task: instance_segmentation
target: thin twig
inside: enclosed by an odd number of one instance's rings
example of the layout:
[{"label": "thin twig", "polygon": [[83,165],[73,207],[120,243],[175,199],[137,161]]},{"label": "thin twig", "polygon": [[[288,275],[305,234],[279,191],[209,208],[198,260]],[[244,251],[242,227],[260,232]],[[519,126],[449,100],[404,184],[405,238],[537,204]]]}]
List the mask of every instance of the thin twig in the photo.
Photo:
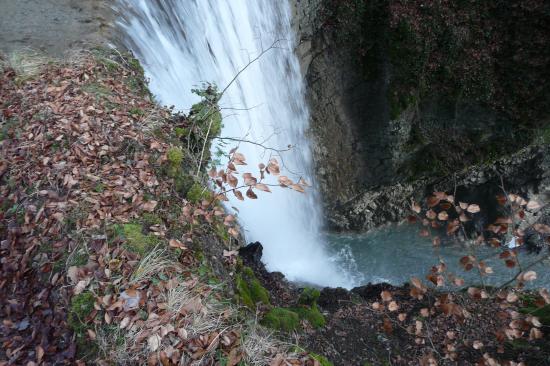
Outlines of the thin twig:
[{"label": "thin twig", "polygon": [[217,136],[212,138],[222,140],[234,141],[247,143],[262,147],[263,149],[273,151],[278,153],[290,151],[293,147],[292,145],[289,145],[289,147],[285,149],[279,149],[266,146],[261,143],[256,142],[244,139],[232,137],[219,137]]},{"label": "thin twig", "polygon": [[271,45],[271,46],[266,49],[261,51],[260,54],[253,59],[248,62],[244,67],[237,72],[237,73],[233,78],[225,87],[219,94],[218,100],[221,99],[227,90],[248,67],[258,60],[265,54],[272,49],[276,48],[276,44],[280,42],[280,39],[276,39]]}]

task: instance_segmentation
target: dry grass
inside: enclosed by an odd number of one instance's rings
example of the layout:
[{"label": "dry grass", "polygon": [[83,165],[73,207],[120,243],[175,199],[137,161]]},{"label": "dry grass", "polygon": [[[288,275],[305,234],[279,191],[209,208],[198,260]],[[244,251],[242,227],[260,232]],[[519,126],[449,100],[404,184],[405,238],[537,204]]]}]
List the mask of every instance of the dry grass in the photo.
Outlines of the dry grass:
[{"label": "dry grass", "polygon": [[160,248],[157,246],[142,259],[135,271],[131,275],[129,284],[138,284],[145,281],[150,280],[157,274],[162,272],[165,270],[177,268],[179,264],[168,259],[165,249]]},{"label": "dry grass", "polygon": [[274,333],[256,323],[253,323],[247,326],[242,344],[242,348],[245,354],[244,360],[247,365],[254,366],[260,366],[269,365],[275,354],[288,354],[289,350],[292,345],[281,341],[275,337]]},{"label": "dry grass", "polygon": [[159,128],[165,124],[166,116],[164,112],[160,107],[157,107],[152,109],[139,121],[142,131],[146,132],[151,133]]},{"label": "dry grass", "polygon": [[96,342],[104,359],[110,360],[113,364],[120,365],[135,365],[138,360],[146,357],[145,350],[141,352],[136,351],[132,340],[135,336],[137,332],[133,329],[127,330],[123,330],[117,327],[113,327],[108,329],[104,328],[98,328]]},{"label": "dry grass", "polygon": [[30,48],[22,48],[12,52],[5,57],[3,63],[3,68],[8,67],[12,68],[16,73],[20,82],[31,79],[39,75],[46,65],[54,61],[45,54]]}]

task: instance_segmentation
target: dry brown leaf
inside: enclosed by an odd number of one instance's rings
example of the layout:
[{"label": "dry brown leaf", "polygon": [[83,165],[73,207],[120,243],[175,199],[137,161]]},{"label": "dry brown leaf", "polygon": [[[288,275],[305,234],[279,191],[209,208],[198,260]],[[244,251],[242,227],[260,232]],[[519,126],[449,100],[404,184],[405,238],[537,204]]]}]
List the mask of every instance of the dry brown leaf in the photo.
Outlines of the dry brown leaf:
[{"label": "dry brown leaf", "polygon": [[391,301],[388,305],[388,310],[391,312],[397,311],[399,308],[399,306],[396,301]]},{"label": "dry brown leaf", "polygon": [[160,346],[161,342],[161,337],[157,334],[156,333],[148,337],[147,341],[147,345],[150,352],[156,352]]},{"label": "dry brown leaf", "polygon": [[256,188],[259,190],[266,192],[271,192],[271,191],[268,186],[262,183],[258,183],[255,185],[255,189]]},{"label": "dry brown leaf", "polygon": [[392,296],[390,292],[388,291],[382,291],[380,295],[381,299],[385,302],[388,302],[392,300]]},{"label": "dry brown leaf", "polygon": [[467,208],[466,210],[470,213],[474,213],[473,214],[480,212],[480,208],[479,205],[475,204],[470,204]]}]

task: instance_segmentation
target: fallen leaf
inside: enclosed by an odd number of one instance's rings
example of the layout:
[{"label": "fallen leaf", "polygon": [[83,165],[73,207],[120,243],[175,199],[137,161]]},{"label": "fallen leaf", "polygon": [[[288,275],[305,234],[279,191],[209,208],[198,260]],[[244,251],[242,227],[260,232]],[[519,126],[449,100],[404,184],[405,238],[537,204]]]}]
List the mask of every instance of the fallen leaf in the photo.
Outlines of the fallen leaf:
[{"label": "fallen leaf", "polygon": [[467,211],[470,213],[476,213],[480,212],[480,208],[479,205],[475,204],[472,204],[467,207]]},{"label": "fallen leaf", "polygon": [[161,342],[161,338],[158,334],[154,334],[150,336],[149,336],[147,340],[147,342],[148,348],[150,352],[156,352],[160,346]]}]

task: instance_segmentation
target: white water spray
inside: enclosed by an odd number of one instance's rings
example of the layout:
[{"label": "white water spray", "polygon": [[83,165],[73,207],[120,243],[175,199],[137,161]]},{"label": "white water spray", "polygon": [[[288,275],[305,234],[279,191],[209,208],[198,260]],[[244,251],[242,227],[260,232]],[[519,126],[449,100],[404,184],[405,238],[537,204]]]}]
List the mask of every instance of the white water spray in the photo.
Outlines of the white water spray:
[{"label": "white water spray", "polygon": [[[293,52],[290,6],[286,0],[119,0],[123,17],[122,26],[127,36],[128,44],[142,63],[150,82],[150,88],[163,104],[172,105],[183,111],[199,100],[189,90],[203,82],[213,82],[222,90],[244,66],[278,40],[277,48],[269,51],[248,67],[228,89],[221,102],[224,121],[223,136],[243,138],[277,148],[295,147],[289,152],[282,155],[284,173],[295,172],[312,183],[310,149],[306,135],[308,112],[305,102],[303,82],[297,58]],[[269,270],[283,272],[290,280],[307,282],[319,285],[350,287],[354,285],[352,278],[331,259],[320,236],[321,222],[319,199],[314,187],[304,195],[290,190],[273,188],[273,193],[258,192],[259,200],[231,201],[232,205],[238,208],[240,220],[246,230],[245,234],[248,241],[260,241],[264,247],[264,260]],[[253,144],[241,143],[238,150],[246,156],[249,164],[246,171],[256,173],[258,163],[267,161],[271,152]]]}]

